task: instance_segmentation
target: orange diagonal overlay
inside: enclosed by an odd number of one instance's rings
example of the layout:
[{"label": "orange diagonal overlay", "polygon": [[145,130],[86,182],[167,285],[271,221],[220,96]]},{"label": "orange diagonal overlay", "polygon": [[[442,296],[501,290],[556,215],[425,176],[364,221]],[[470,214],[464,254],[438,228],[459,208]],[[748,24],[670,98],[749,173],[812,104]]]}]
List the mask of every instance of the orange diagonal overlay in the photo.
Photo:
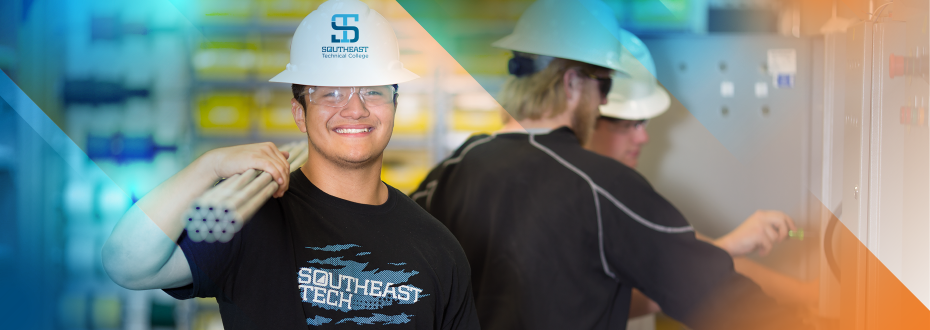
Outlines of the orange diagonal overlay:
[{"label": "orange diagonal overlay", "polygon": [[[821,257],[820,296],[818,311],[820,329],[930,329],[930,312],[880,260],[841,222],[827,210],[821,222],[823,226],[820,248]],[[827,209],[817,202],[822,210]]]}]

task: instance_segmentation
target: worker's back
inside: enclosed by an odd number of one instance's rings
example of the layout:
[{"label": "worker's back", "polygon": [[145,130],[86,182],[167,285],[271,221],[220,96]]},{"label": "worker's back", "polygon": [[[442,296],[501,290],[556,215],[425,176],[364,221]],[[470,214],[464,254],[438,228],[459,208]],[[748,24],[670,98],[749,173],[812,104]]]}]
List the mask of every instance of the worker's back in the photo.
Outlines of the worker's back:
[{"label": "worker's back", "polygon": [[[773,307],[773,303],[752,282],[733,272],[732,259],[724,251],[696,239],[690,226],[677,210],[654,191],[641,175],[617,162],[582,149],[571,130],[562,128],[543,135],[511,134],[473,137],[431,173],[412,197],[452,231],[464,248],[471,267],[474,292],[480,320],[484,329],[611,329],[625,327],[629,307],[631,287],[637,287],[660,304],[666,313],[696,325],[711,324],[697,321],[693,316],[714,314],[714,310],[731,304],[711,304],[711,310],[699,310],[701,303],[721,293],[744,306]],[[713,322],[715,326],[738,325]]]}]

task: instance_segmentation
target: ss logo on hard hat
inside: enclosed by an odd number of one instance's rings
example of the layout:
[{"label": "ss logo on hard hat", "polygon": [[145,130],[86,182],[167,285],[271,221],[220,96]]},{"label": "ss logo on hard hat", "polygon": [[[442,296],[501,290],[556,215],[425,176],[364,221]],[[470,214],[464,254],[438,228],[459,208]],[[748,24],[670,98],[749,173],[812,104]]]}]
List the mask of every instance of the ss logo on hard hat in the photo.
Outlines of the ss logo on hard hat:
[{"label": "ss logo on hard hat", "polygon": [[[332,20],[331,25],[333,29],[339,31],[340,29],[343,33],[341,39],[337,39],[337,35],[331,35],[331,43],[354,43],[358,41],[359,37],[359,31],[357,27],[348,25],[348,19],[353,18],[355,22],[358,22],[359,16],[358,14],[336,14],[332,16]],[[349,40],[348,36],[348,31],[354,31],[354,38]],[[337,25],[337,18],[342,18],[342,25]]]}]

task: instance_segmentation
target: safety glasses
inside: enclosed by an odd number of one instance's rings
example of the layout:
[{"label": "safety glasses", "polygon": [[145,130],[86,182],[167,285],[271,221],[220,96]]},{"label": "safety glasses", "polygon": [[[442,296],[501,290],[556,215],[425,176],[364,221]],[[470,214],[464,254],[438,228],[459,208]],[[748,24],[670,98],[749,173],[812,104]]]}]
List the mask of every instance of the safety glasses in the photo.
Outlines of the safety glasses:
[{"label": "safety glasses", "polygon": [[638,120],[629,120],[616,118],[605,116],[600,116],[600,120],[605,120],[614,124],[614,125],[609,126],[611,131],[620,132],[626,132],[632,130],[644,128],[648,125],[648,119]]},{"label": "safety glasses", "polygon": [[307,102],[314,104],[323,106],[340,108],[347,105],[353,94],[358,94],[361,102],[367,106],[375,107],[393,103],[396,90],[393,85],[387,85],[383,86],[345,87],[328,87],[312,86],[298,95],[300,96],[309,95]]},{"label": "safety glasses", "polygon": [[611,88],[612,84],[612,78],[605,78],[599,77],[594,74],[589,72],[580,71],[589,78],[597,80],[600,94],[602,98],[606,98]]},{"label": "safety glasses", "polygon": [[631,129],[637,129],[644,128],[648,125],[648,120],[628,120],[623,123],[623,128],[628,130]]}]

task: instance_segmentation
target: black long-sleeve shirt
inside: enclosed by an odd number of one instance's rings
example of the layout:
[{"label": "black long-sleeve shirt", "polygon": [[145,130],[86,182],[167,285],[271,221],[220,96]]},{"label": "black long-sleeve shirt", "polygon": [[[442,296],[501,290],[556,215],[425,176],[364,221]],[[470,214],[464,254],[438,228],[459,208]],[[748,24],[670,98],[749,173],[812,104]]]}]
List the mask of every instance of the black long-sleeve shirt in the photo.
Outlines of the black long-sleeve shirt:
[{"label": "black long-sleeve shirt", "polygon": [[333,196],[319,189],[298,169],[290,174],[290,187],[283,197],[268,200],[249,222],[228,242],[192,241],[185,232],[178,240],[192,273],[192,285],[164,290],[175,298],[216,297],[225,329],[357,329],[380,328],[420,330],[455,329],[479,330],[479,325],[472,298],[466,257],[448,230],[398,190],[388,186],[388,199],[381,205],[360,204]]},{"label": "black long-sleeve shirt", "polygon": [[542,135],[516,133],[474,136],[434,169],[411,197],[448,227],[461,243],[471,265],[473,286],[480,321],[484,329],[624,329],[628,316],[631,289],[635,287],[658,303],[664,312],[696,329],[797,329],[797,318],[766,296],[756,284],[734,271],[732,259],[725,251],[697,239],[688,221],[637,172],[613,160],[583,149],[571,130],[564,127]]}]

